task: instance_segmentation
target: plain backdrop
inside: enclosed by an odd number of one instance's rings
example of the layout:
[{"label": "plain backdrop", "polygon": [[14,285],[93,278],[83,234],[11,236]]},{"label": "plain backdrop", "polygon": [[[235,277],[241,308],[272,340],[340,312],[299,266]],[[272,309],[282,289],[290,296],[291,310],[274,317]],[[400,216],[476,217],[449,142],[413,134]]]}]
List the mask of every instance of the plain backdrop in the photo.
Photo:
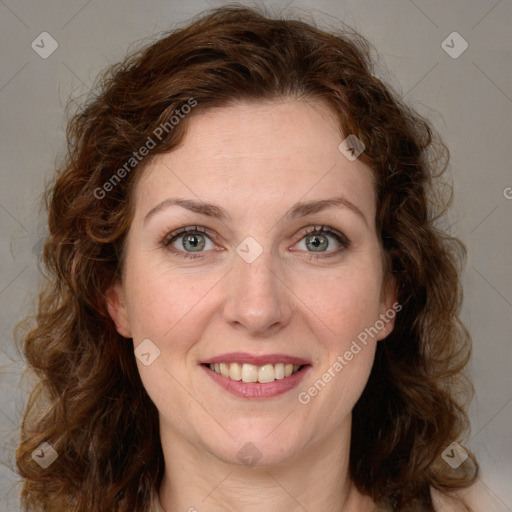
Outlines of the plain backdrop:
[{"label": "plain backdrop", "polygon": [[[374,0],[288,0],[263,4],[314,18],[320,27],[335,27],[338,19],[348,23],[372,41],[381,57],[378,76],[394,87],[414,107],[433,122],[451,150],[451,170],[455,187],[455,203],[448,219],[449,231],[461,238],[468,248],[468,260],[464,276],[465,293],[463,318],[473,337],[474,347],[470,370],[477,393],[470,409],[472,428],[467,444],[476,454],[482,466],[481,480],[503,504],[503,510],[512,510],[512,365],[512,228],[512,179],[510,151],[512,144],[512,61],[511,48],[512,4],[511,0],[451,1]],[[19,381],[23,365],[13,343],[13,326],[33,308],[39,279],[37,261],[45,231],[45,218],[39,209],[41,191],[54,170],[56,158],[64,152],[65,106],[69,98],[86,93],[100,70],[124,57],[131,44],[178,26],[205,9],[227,3],[214,0],[163,1],[99,0],[48,1],[6,0],[0,3],[0,107],[1,111],[0,266],[1,369],[0,420],[3,465],[0,469],[0,511],[19,511],[17,476],[11,471],[26,391]],[[32,48],[45,31],[59,44],[57,50],[45,59]],[[52,48],[45,34],[46,51]]]}]

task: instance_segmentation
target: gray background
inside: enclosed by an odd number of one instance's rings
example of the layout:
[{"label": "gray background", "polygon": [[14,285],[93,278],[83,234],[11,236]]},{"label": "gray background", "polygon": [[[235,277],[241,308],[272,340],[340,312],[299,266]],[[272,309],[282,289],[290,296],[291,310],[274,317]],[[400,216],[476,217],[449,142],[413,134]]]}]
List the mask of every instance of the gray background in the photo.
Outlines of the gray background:
[{"label": "gray background", "polygon": [[[475,451],[482,465],[482,481],[503,504],[503,510],[512,510],[512,377],[512,268],[511,261],[512,175],[510,166],[512,93],[510,28],[512,24],[512,0],[461,1],[363,0],[288,1],[263,3],[312,15],[321,26],[336,25],[332,15],[355,27],[374,43],[383,61],[378,75],[393,85],[415,108],[432,120],[450,148],[456,201],[449,217],[450,231],[466,243],[469,253],[464,279],[465,295],[463,318],[475,339],[471,371],[477,393],[470,410],[472,425],[468,446]],[[7,467],[0,467],[0,510],[18,511],[16,475],[7,468],[14,464],[13,452],[28,383],[19,382],[23,365],[13,343],[13,327],[24,315],[33,310],[38,274],[36,259],[45,231],[45,220],[39,209],[39,197],[54,168],[56,158],[64,152],[64,107],[69,97],[86,93],[100,69],[122,58],[131,43],[178,25],[204,9],[226,3],[214,0],[166,1],[47,1],[7,0],[0,3],[1,76],[0,81],[1,134],[0,249],[0,302],[1,338],[0,419],[2,458]],[[46,59],[41,58],[30,45],[45,30],[58,42],[58,49]],[[458,58],[452,58],[440,45],[455,30],[470,44]]]}]

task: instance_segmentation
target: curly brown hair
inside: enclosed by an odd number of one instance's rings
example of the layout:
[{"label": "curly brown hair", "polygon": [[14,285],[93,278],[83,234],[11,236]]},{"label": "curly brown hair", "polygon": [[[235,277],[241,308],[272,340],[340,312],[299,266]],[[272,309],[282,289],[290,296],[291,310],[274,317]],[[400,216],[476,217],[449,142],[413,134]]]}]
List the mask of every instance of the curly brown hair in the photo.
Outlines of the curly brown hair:
[{"label": "curly brown hair", "polygon": [[[377,195],[377,231],[385,252],[386,275],[395,277],[402,311],[385,343],[379,343],[371,376],[353,412],[350,463],[350,474],[359,491],[397,510],[434,510],[429,488],[447,492],[467,487],[477,478],[478,466],[473,455],[455,471],[441,459],[441,453],[452,441],[461,440],[470,428],[465,410],[473,390],[463,370],[470,356],[470,335],[459,318],[462,296],[460,277],[466,254],[464,244],[441,229],[438,221],[452,202],[451,186],[441,179],[448,166],[449,152],[427,120],[403,103],[398,94],[374,75],[373,48],[366,39],[348,27],[330,33],[302,20],[269,15],[262,10],[231,5],[205,12],[186,26],[150,42],[101,74],[89,98],[68,123],[66,156],[45,196],[49,217],[49,234],[43,253],[46,280],[34,322],[22,337],[27,366],[39,378],[25,410],[16,457],[19,472],[23,479],[22,503],[26,510],[57,511],[147,511],[152,492],[159,487],[164,468],[157,412],[139,377],[132,345],[119,335],[107,310],[105,291],[121,276],[125,239],[133,213],[133,190],[139,176],[155,155],[174,150],[184,138],[188,121],[195,113],[241,101],[293,98],[324,100],[337,115],[341,134],[355,134],[366,146],[361,158],[374,172]],[[58,452],[58,458],[46,472],[35,463],[30,454],[45,440]],[[195,100],[192,113],[164,132],[157,129],[181,108]],[[151,137],[157,143],[142,160],[128,170],[125,164]]]}]

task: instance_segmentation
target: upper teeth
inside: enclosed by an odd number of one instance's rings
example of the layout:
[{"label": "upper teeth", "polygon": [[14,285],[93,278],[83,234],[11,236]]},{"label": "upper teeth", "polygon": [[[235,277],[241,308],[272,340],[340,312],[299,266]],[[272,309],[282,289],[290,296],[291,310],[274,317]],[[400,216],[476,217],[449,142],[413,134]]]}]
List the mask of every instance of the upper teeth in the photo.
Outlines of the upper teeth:
[{"label": "upper teeth", "polygon": [[275,364],[268,364],[261,366],[251,364],[227,363],[211,363],[208,367],[217,373],[236,381],[268,383],[278,379],[282,379],[291,375],[297,371],[301,367],[298,365],[279,363]]}]

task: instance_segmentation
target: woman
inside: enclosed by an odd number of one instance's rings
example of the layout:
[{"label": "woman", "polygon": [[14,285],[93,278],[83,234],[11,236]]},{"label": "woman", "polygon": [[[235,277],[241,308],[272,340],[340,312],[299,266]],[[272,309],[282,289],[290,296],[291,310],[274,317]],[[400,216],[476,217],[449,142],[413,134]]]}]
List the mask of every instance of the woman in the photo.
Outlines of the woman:
[{"label": "woman", "polygon": [[230,6],[208,12],[186,27],[168,34],[107,71],[85,107],[71,119],[68,130],[69,153],[48,195],[49,237],[43,253],[49,279],[40,300],[37,324],[26,336],[24,348],[28,364],[41,377],[25,413],[17,461],[24,483],[22,498],[26,510],[78,511],[219,510],[412,511],[471,510],[467,497],[479,471],[474,457],[459,443],[469,427],[462,397],[470,388],[462,373],[470,354],[470,336],[459,318],[461,295],[459,276],[465,246],[439,228],[437,221],[448,205],[438,182],[447,165],[448,152],[427,121],[408,108],[372,72],[369,43],[351,31],[331,35],[298,20],[274,20],[255,10]]}]

